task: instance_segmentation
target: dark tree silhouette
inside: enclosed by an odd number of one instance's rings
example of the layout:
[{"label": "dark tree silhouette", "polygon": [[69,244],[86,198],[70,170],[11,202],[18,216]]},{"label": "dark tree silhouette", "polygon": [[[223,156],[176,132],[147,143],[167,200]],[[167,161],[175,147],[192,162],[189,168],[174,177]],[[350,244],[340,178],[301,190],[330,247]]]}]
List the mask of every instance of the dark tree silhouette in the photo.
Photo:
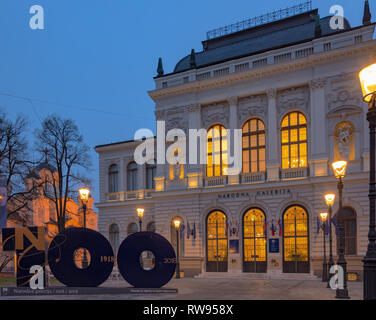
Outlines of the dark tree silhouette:
[{"label": "dark tree silhouette", "polygon": [[82,136],[73,120],[69,119],[63,119],[54,115],[46,118],[42,124],[42,128],[36,131],[37,145],[37,151],[48,160],[49,165],[52,165],[55,169],[44,183],[44,195],[52,201],[53,201],[55,206],[57,219],[57,224],[59,232],[63,231],[65,227],[67,208],[67,202],[77,196],[79,187],[83,185],[87,185],[91,182],[81,174],[84,169],[89,170],[91,166],[91,162],[89,152],[89,146],[85,144]]}]

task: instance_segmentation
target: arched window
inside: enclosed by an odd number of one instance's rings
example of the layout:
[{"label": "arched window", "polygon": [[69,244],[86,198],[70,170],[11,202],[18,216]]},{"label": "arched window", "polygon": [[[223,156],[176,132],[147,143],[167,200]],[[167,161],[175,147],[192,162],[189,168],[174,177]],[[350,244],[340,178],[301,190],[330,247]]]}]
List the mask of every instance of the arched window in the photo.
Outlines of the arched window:
[{"label": "arched window", "polygon": [[156,225],[154,221],[150,222],[149,222],[147,226],[147,231],[150,232],[156,232]]},{"label": "arched window", "polygon": [[262,273],[267,271],[266,254],[266,246],[267,230],[265,230],[265,214],[259,209],[256,208],[248,210],[244,215],[243,222],[243,260],[244,266],[243,268],[244,272],[258,272]]},{"label": "arched window", "polygon": [[298,112],[291,112],[284,117],[282,122],[281,131],[282,160],[282,169],[298,168],[307,166],[307,124],[306,117],[302,113]]},{"label": "arched window", "polygon": [[119,228],[117,224],[111,224],[109,228],[109,237],[111,245],[115,253],[116,253],[120,243],[119,232]]},{"label": "arched window", "polygon": [[265,171],[266,166],[265,163],[265,128],[264,124],[261,120],[257,119],[251,119],[246,122],[243,127],[242,132],[243,171],[243,173],[248,173],[261,172]]},{"label": "arched window", "polygon": [[[341,216],[343,220],[344,225],[345,237],[345,255],[356,255],[357,253],[357,218],[356,213],[354,209],[350,207],[343,207]],[[337,238],[337,248],[339,248],[339,238]]]},{"label": "arched window", "polygon": [[208,156],[207,167],[207,177],[220,176],[225,175],[224,169],[227,168],[228,161],[227,156],[227,135],[225,127],[221,125],[213,125],[208,131],[207,140],[208,138],[207,152]]},{"label": "arched window", "polygon": [[227,272],[228,266],[228,230],[227,217],[223,212],[219,211],[213,211],[208,215],[206,229],[207,251],[206,272]]},{"label": "arched window", "polygon": [[146,167],[146,189],[153,189],[155,188],[155,184],[154,179],[156,171],[156,165],[154,164],[147,164]]},{"label": "arched window", "polygon": [[118,166],[115,164],[114,164],[110,166],[109,171],[109,193],[113,193],[118,192]]},{"label": "arched window", "polygon": [[288,273],[309,273],[309,247],[308,243],[309,239],[308,226],[308,215],[305,209],[300,206],[290,206],[285,212],[283,216],[283,272]]},{"label": "arched window", "polygon": [[179,236],[180,234],[179,241],[179,254],[180,256],[184,256],[185,241],[185,234],[184,229],[185,231],[185,225],[183,228],[184,222],[184,220],[180,217],[174,217],[171,221],[170,227],[171,243],[175,250],[176,253],[177,251],[176,252],[177,246],[177,235],[176,228],[174,222],[176,219],[180,220],[180,225]]},{"label": "arched window", "polygon": [[134,233],[138,232],[138,227],[136,223],[130,223],[128,226],[127,230],[127,234],[128,236]]},{"label": "arched window", "polygon": [[133,191],[138,190],[137,172],[138,170],[137,164],[134,162],[132,162],[128,164],[127,169],[127,190],[129,191]]}]

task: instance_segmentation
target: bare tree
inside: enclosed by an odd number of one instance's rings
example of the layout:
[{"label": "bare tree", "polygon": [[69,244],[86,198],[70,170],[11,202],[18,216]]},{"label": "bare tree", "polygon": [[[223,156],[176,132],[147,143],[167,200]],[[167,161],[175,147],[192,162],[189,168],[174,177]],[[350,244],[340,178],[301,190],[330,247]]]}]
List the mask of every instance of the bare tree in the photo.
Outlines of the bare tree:
[{"label": "bare tree", "polygon": [[89,184],[89,180],[84,177],[80,174],[84,169],[88,170],[91,166],[89,151],[89,146],[85,144],[82,136],[73,120],[69,119],[63,119],[57,116],[49,116],[43,121],[41,129],[37,130],[36,134],[37,142],[37,150],[47,158],[49,163],[54,166],[56,171],[45,181],[45,196],[55,203],[56,214],[59,233],[65,229],[67,209],[67,203],[70,198],[75,198],[78,188],[84,184]]},{"label": "bare tree", "polygon": [[[31,222],[30,215],[31,210],[30,206],[36,190],[38,186],[35,184],[29,188],[25,188],[24,180],[30,172],[34,162],[29,160],[29,157],[25,135],[27,127],[27,120],[23,117],[19,116],[14,120],[7,119],[5,112],[0,112],[0,176],[5,177],[6,183],[7,205],[7,219],[10,219],[23,226],[27,225]],[[0,272],[4,269],[9,262],[13,260],[13,255],[7,252],[1,252],[0,257]]]},{"label": "bare tree", "polygon": [[[0,122],[0,175],[5,176],[6,180],[7,194],[7,199],[8,219],[17,214],[19,220],[29,208],[30,201],[33,199],[36,190],[38,186],[35,184],[29,188],[25,188],[24,180],[27,177],[35,163],[29,160],[29,156],[25,134],[27,127],[27,120],[23,117],[19,116],[13,121],[6,119],[4,114]],[[22,224],[25,225],[28,221],[23,221]]]}]

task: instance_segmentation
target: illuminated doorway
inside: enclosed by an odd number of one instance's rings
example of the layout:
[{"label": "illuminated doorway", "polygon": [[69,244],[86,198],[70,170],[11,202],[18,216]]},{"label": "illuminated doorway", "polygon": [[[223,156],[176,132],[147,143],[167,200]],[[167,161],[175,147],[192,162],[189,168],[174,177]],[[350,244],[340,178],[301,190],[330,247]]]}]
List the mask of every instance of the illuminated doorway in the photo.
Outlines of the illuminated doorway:
[{"label": "illuminated doorway", "polygon": [[228,238],[226,230],[226,221],[227,217],[223,212],[219,211],[212,211],[208,216],[206,225],[207,243],[206,272],[227,272],[228,268]]},{"label": "illuminated doorway", "polygon": [[246,272],[259,273],[263,273],[267,272],[267,262],[266,258],[267,248],[266,243],[267,239],[267,235],[264,229],[265,220],[265,216],[263,212],[259,209],[249,209],[244,215],[243,220],[243,271]]},{"label": "illuminated doorway", "polygon": [[308,220],[308,215],[306,210],[300,206],[290,206],[285,212],[283,216],[283,273],[310,273],[309,258],[309,243]]}]

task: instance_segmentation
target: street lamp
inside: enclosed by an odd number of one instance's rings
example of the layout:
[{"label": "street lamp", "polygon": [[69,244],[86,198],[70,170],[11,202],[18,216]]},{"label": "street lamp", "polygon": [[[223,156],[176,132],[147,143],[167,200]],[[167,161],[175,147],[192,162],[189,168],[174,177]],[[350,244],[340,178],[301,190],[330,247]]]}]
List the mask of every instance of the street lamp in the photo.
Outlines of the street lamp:
[{"label": "street lamp", "polygon": [[177,255],[176,272],[176,279],[180,279],[180,271],[179,254],[179,231],[181,222],[180,219],[176,219],[175,218],[174,223],[176,229],[177,245]]},{"label": "street lamp", "polygon": [[330,288],[330,276],[329,278],[331,268],[334,264],[333,256],[332,241],[332,207],[334,204],[336,195],[330,193],[325,195],[325,200],[328,207],[329,219],[329,251],[328,270],[329,270],[328,275],[328,281],[327,288]]},{"label": "street lamp", "polygon": [[323,254],[324,252],[323,259],[323,267],[322,282],[327,282],[328,280],[328,266],[326,256],[326,239],[325,234],[326,222],[328,217],[328,213],[326,212],[322,212],[321,211],[320,216],[322,222],[322,226],[321,226],[323,233]]},{"label": "street lamp", "polygon": [[142,230],[142,220],[144,213],[145,209],[144,211],[144,208],[137,208],[137,214],[139,219],[140,233]]},{"label": "street lamp", "polygon": [[[83,228],[86,228],[86,215],[87,205],[89,198],[90,194],[90,190],[87,188],[81,188],[80,190],[79,188],[80,198],[82,203],[83,213]],[[88,264],[87,254],[86,252],[86,248],[83,248],[84,252],[83,253],[83,257],[82,266],[83,268],[87,268]]]},{"label": "street lamp", "polygon": [[370,206],[369,213],[369,230],[368,237],[369,241],[366,255],[363,260],[363,269],[364,273],[363,277],[364,281],[363,290],[363,295],[365,300],[376,300],[376,234],[375,225],[376,197],[375,166],[375,144],[376,122],[376,64],[374,64],[365,68],[360,72],[359,76],[364,97],[364,101],[369,103],[369,107],[367,115],[367,119],[369,123],[370,133],[370,176],[369,199]]},{"label": "street lamp", "polygon": [[338,189],[339,199],[339,207],[337,219],[338,223],[339,243],[338,257],[337,264],[342,268],[344,277],[343,282],[343,288],[338,287],[336,290],[336,298],[341,299],[349,299],[347,285],[347,263],[345,259],[345,234],[344,223],[342,217],[342,198],[343,184],[342,180],[345,176],[346,172],[347,162],[345,161],[337,161],[332,164],[333,169],[335,176],[338,180],[338,186],[337,184]]}]

